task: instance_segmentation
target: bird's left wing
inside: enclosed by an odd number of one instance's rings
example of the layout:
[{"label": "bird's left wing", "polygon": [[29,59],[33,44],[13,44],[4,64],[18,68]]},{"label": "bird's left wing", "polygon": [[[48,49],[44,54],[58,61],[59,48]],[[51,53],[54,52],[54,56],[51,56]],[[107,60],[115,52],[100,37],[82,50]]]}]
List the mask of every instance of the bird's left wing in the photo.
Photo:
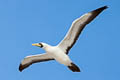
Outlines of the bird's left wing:
[{"label": "bird's left wing", "polygon": [[58,47],[60,47],[67,55],[68,53],[68,52],[75,43],[79,36],[79,35],[87,24],[89,23],[98,15],[105,9],[108,7],[106,6],[99,8],[90,12],[85,14],[79,18],[74,21],[71,26],[68,32],[64,38],[58,45]]},{"label": "bird's left wing", "polygon": [[19,71],[21,71],[26,68],[30,66],[30,65],[34,63],[41,62],[45,61],[54,60],[50,55],[45,53],[45,54],[34,55],[25,57],[22,61],[19,67]]}]

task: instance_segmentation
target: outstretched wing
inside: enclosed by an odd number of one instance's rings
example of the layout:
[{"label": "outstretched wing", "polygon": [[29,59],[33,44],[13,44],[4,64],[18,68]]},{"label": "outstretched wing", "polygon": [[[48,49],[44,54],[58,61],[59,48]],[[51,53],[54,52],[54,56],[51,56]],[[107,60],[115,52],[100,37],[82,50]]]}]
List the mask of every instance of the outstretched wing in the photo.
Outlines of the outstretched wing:
[{"label": "outstretched wing", "polygon": [[68,53],[68,52],[75,43],[79,36],[82,31],[87,24],[89,23],[98,15],[105,9],[108,7],[106,6],[99,8],[95,10],[85,14],[79,18],[74,21],[71,26],[68,32],[64,38],[58,45],[67,55]]},{"label": "outstretched wing", "polygon": [[28,67],[34,63],[41,62],[45,61],[54,60],[51,56],[48,55],[50,54],[45,54],[47,53],[43,54],[35,55],[25,57],[22,61],[19,67],[19,71],[21,71]]}]

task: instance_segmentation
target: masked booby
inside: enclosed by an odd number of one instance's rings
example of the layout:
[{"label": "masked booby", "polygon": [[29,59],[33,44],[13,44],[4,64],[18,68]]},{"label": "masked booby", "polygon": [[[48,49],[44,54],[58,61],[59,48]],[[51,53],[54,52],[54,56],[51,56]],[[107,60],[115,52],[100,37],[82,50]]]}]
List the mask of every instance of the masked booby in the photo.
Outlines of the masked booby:
[{"label": "masked booby", "polygon": [[60,63],[65,65],[66,66],[71,70],[74,72],[80,72],[79,66],[78,68],[77,65],[74,64],[67,54],[68,54],[69,50],[70,50],[77,40],[84,27],[89,23],[104,10],[108,7],[106,6],[104,6],[102,7],[87,13],[82,16],[74,21],[71,26],[69,30],[63,40],[56,46],[52,46],[42,42],[40,43],[36,43],[31,45],[36,46],[42,48],[47,52],[43,54],[41,54],[28,56],[24,58],[21,62],[20,66],[19,67],[19,71],[21,71],[28,67],[32,64],[34,63],[46,61],[55,60]]}]

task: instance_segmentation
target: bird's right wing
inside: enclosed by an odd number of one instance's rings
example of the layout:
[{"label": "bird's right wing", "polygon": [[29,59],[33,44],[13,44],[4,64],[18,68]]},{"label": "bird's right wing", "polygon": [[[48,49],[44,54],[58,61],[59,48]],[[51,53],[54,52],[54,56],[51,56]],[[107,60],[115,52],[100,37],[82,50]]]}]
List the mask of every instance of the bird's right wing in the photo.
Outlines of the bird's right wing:
[{"label": "bird's right wing", "polygon": [[26,68],[33,64],[34,63],[41,62],[45,61],[54,60],[50,55],[45,53],[45,54],[34,55],[25,57],[22,61],[19,67],[19,71],[21,71]]},{"label": "bird's right wing", "polygon": [[87,24],[89,23],[97,16],[105,9],[108,7],[106,6],[99,8],[90,12],[85,14],[79,18],[74,21],[71,26],[68,32],[64,38],[58,45],[67,55],[69,50],[70,50],[77,40],[80,34]]}]

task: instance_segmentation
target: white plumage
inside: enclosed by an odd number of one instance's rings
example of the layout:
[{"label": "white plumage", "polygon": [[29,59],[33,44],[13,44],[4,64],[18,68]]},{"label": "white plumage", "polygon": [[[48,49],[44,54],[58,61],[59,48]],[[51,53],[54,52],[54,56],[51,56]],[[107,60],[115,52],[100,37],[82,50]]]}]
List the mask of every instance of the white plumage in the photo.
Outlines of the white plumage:
[{"label": "white plumage", "polygon": [[68,32],[62,41],[56,46],[51,46],[45,43],[40,43],[32,44],[33,46],[37,46],[43,48],[46,52],[47,53],[36,55],[28,56],[24,58],[21,62],[20,67],[19,65],[19,70],[21,71],[31,65],[31,64],[44,61],[55,60],[60,63],[65,65],[66,66],[71,70],[74,72],[80,72],[79,66],[78,68],[72,61],[67,54],[68,54],[69,50],[70,50],[77,40],[81,32],[85,26],[89,23],[98,15],[105,9],[108,7],[106,6],[103,7],[99,8],[90,12],[85,14],[79,18],[74,21],[71,26]]}]

